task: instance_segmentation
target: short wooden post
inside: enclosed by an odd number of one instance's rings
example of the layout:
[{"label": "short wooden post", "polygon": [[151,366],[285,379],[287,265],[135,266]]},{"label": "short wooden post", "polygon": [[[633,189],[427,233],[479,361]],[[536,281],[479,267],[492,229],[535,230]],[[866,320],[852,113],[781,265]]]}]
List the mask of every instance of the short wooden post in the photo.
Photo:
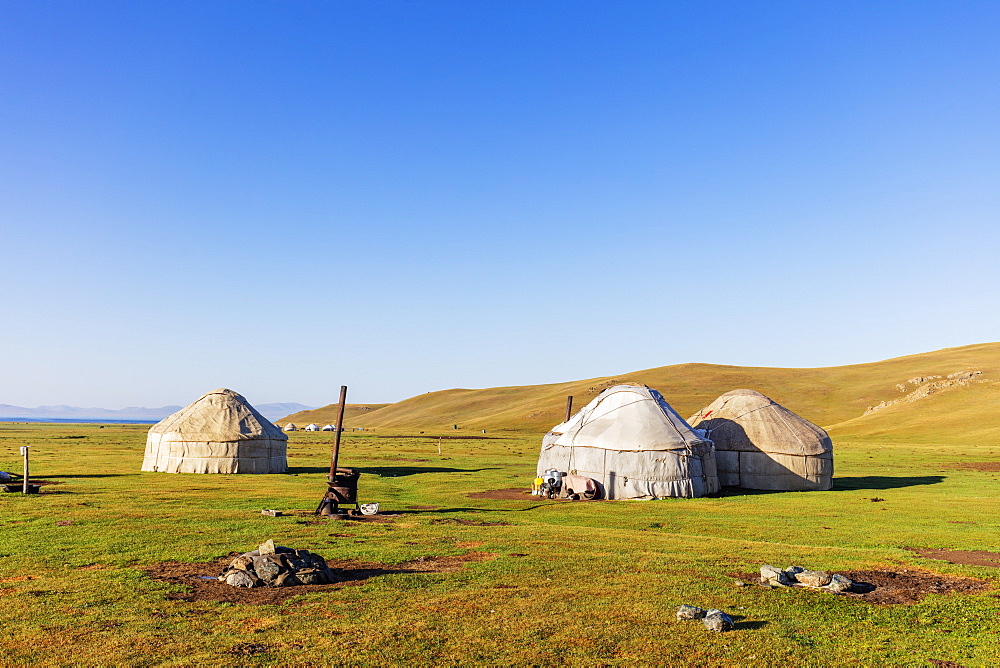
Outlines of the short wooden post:
[{"label": "short wooden post", "polygon": [[567,396],[566,413],[565,421],[568,422],[572,415],[573,395]]},{"label": "short wooden post", "polygon": [[22,494],[28,494],[29,480],[29,452],[30,446],[21,446],[20,451],[23,457],[23,473]]}]

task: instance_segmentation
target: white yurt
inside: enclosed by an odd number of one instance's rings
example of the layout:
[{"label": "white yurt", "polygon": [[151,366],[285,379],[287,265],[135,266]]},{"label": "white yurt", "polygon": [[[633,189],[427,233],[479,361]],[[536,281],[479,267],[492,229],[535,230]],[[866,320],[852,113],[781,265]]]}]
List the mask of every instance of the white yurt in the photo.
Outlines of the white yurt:
[{"label": "white yurt", "polygon": [[297,431],[297,426],[293,423],[287,423],[283,429],[286,432],[292,432]]},{"label": "white yurt", "polygon": [[191,404],[149,428],[142,471],[178,473],[282,473],[286,471],[287,436],[249,404],[243,396],[229,389],[218,389],[204,395]]},{"label": "white yurt", "polygon": [[335,431],[335,426],[330,424],[326,424],[320,429],[323,431]]},{"label": "white yurt", "polygon": [[833,449],[831,438],[823,429],[760,393],[750,389],[737,389],[724,394],[691,418],[690,423],[697,428],[704,429],[715,444],[719,477],[722,485],[753,489],[799,491],[832,489]]},{"label": "white yurt", "polygon": [[316,424],[315,423],[311,423],[304,428],[305,431],[311,431],[309,432],[319,431],[320,427]]},{"label": "white yurt", "polygon": [[544,438],[537,469],[539,475],[550,469],[594,479],[601,487],[602,496],[607,499],[651,499],[671,497],[700,497],[717,492],[720,488],[716,473],[713,444],[697,434],[657,391],[642,385],[622,384],[606,389],[568,421],[554,427]]}]

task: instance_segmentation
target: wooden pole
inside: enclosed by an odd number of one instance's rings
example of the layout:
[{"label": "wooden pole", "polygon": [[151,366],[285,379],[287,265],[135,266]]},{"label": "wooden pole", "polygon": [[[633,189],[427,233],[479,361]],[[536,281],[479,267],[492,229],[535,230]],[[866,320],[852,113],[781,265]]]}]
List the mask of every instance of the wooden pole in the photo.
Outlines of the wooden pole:
[{"label": "wooden pole", "polygon": [[346,404],[347,386],[342,386],[341,388],[337,421],[336,421],[334,446],[332,456],[331,466],[329,474],[329,479],[332,483],[335,477],[337,469],[343,425],[343,420]]},{"label": "wooden pole", "polygon": [[23,456],[23,471],[22,494],[28,494],[29,476],[29,452],[30,446],[21,446],[21,453]]},{"label": "wooden pole", "polygon": [[565,421],[569,421],[572,415],[573,396],[569,395],[567,398],[566,413]]},{"label": "wooden pole", "polygon": [[442,439],[440,436],[438,441],[437,448],[439,456],[442,455],[442,451],[441,447]]}]

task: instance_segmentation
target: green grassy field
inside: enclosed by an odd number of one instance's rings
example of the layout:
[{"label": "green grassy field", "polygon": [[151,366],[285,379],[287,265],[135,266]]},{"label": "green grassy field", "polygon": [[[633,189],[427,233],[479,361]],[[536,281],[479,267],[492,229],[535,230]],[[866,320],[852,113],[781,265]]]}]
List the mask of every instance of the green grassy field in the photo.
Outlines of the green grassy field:
[{"label": "green grassy field", "polygon": [[[262,518],[261,508],[310,511],[323,493],[332,434],[294,433],[288,446],[291,475],[223,476],[140,473],[145,426],[35,425],[0,423],[0,469],[19,471],[18,445],[33,445],[33,473],[51,482],[40,496],[0,495],[0,663],[7,665],[589,665],[857,665],[930,666],[935,659],[974,667],[1000,664],[1000,570],[924,559],[904,547],[999,550],[1000,474],[960,467],[964,463],[1000,461],[1000,442],[836,435],[835,490],[805,493],[732,493],[716,498],[646,502],[588,503],[470,498],[469,493],[530,485],[541,434],[493,434],[490,440],[444,440],[438,457],[436,438],[386,438],[388,432],[345,435],[341,464],[360,468],[362,501],[379,501],[386,512],[402,511],[384,524],[312,519],[304,515]],[[396,572],[263,606],[166,599],[183,588],[150,579],[145,570],[163,561],[207,562],[234,551],[248,551],[269,537],[281,544],[318,551],[324,557],[396,565],[429,556],[486,552],[487,558],[448,573]],[[754,572],[763,563],[833,570],[914,568],[985,579],[993,589],[979,594],[930,595],[916,604],[883,606],[820,592],[733,586],[733,575]],[[696,622],[676,622],[673,611],[682,603],[721,608],[738,617],[736,631],[713,635]]]}]

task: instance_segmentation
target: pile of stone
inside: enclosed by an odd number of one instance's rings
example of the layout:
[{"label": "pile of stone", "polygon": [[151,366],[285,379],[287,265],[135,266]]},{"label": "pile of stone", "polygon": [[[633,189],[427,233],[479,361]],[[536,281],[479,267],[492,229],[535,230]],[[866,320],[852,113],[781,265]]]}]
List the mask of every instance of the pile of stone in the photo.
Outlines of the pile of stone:
[{"label": "pile of stone", "polygon": [[328,584],[342,580],[328,566],[325,560],[319,555],[303,549],[298,550],[282,546],[275,546],[272,540],[268,540],[253,551],[242,554],[234,558],[218,577],[220,581],[235,587],[277,587],[299,585]]},{"label": "pile of stone", "polygon": [[839,593],[854,590],[856,583],[846,576],[839,574],[831,574],[824,571],[811,571],[798,566],[791,566],[785,569],[781,569],[765,564],[760,569],[760,583],[771,588],[788,587],[803,587],[826,590]]},{"label": "pile of stone", "polygon": [[677,620],[690,620],[701,619],[708,630],[719,632],[728,631],[734,629],[734,621],[729,615],[718,609],[711,609],[705,610],[695,606],[687,605],[683,605],[678,609],[677,616]]}]

